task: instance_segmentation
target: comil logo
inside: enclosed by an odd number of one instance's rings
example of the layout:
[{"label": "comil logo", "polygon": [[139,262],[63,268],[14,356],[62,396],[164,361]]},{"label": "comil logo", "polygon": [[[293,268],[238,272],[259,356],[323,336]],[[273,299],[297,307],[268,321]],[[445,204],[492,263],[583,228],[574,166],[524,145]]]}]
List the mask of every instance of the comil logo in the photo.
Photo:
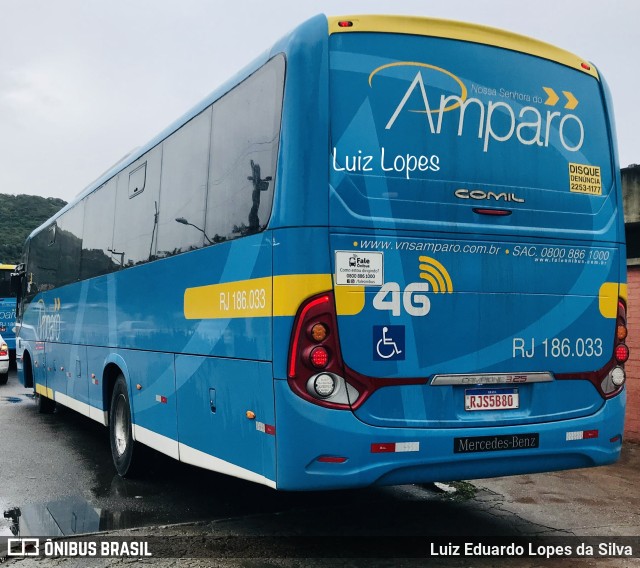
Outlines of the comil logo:
[{"label": "comil logo", "polygon": [[[406,61],[386,64],[373,70],[368,79],[370,88],[375,89],[383,77],[410,81],[409,86],[399,92],[398,102],[392,101],[391,113],[384,128],[390,130],[405,113],[425,115],[429,131],[433,135],[440,135],[446,123],[453,123],[454,129],[457,121],[457,136],[462,138],[466,127],[470,136],[476,136],[482,143],[483,152],[488,152],[492,143],[502,143],[514,139],[524,146],[555,147],[562,146],[566,151],[577,152],[582,148],[585,138],[584,125],[578,116],[553,109],[539,109],[532,105],[514,107],[508,101],[481,100],[475,97],[469,97],[469,91],[463,80],[450,71],[427,63]],[[573,110],[578,104],[573,94],[568,92],[566,110]],[[476,91],[485,93],[497,91],[480,86]],[[441,91],[439,97],[431,91]],[[555,106],[547,101],[546,106]]]}]

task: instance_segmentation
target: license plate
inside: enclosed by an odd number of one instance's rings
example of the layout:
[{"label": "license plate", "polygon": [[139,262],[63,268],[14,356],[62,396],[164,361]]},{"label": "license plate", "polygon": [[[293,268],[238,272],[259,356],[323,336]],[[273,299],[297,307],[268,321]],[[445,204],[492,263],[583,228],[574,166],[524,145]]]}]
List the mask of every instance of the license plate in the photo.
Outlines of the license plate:
[{"label": "license plate", "polygon": [[519,393],[517,388],[501,389],[490,389],[479,388],[465,390],[465,411],[504,410],[519,409]]}]

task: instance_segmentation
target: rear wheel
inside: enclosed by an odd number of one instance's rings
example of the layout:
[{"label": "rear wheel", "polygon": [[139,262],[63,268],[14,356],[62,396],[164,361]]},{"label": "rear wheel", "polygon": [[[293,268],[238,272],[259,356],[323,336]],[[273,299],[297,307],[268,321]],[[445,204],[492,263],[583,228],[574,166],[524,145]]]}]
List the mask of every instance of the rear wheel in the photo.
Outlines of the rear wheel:
[{"label": "rear wheel", "polygon": [[109,427],[111,448],[114,465],[119,475],[123,477],[130,477],[135,476],[139,469],[140,456],[142,449],[133,439],[132,430],[131,409],[127,385],[124,378],[121,374],[117,379],[113,390],[109,418]]},{"label": "rear wheel", "polygon": [[0,374],[0,385],[5,385],[8,381],[8,372],[6,373]]}]

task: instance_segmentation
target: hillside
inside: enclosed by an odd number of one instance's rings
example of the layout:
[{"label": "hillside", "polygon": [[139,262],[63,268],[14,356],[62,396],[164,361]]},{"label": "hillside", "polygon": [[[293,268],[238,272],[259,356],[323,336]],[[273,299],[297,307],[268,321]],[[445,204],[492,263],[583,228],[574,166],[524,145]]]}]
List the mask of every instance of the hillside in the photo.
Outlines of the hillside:
[{"label": "hillside", "polygon": [[14,264],[19,262],[24,242],[26,238],[32,231],[64,206],[67,202],[57,198],[44,198],[39,196],[25,195],[15,195],[0,194],[0,263]]}]

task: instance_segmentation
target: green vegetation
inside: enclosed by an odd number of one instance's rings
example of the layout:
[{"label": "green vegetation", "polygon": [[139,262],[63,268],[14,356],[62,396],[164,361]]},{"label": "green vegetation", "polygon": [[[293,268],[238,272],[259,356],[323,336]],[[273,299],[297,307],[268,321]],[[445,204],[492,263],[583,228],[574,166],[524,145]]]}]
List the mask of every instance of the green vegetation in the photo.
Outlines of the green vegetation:
[{"label": "green vegetation", "polygon": [[39,196],[25,195],[15,195],[0,194],[0,263],[15,264],[20,261],[23,245],[26,238],[33,230],[66,205],[66,202],[58,198],[44,198]]}]

